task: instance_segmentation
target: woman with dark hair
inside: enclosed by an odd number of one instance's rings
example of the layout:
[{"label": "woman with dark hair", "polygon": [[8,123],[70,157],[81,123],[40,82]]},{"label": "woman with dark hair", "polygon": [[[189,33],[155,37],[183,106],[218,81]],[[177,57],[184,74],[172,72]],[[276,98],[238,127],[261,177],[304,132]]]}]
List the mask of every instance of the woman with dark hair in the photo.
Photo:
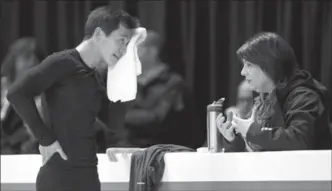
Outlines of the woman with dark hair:
[{"label": "woman with dark hair", "polygon": [[[11,105],[6,98],[8,87],[21,75],[29,69],[37,65],[44,57],[44,55],[37,45],[36,40],[31,37],[18,38],[10,47],[9,51],[3,62],[1,66],[1,137],[1,154],[7,154],[38,153],[38,145],[29,131],[25,126],[21,118],[16,113]],[[43,113],[43,106],[41,97],[37,97],[36,101],[39,111]],[[46,115],[41,115],[44,117]]]},{"label": "woman with dark hair", "polygon": [[41,49],[37,45],[36,39],[32,37],[25,37],[17,39],[11,46],[10,45],[9,51],[3,62],[1,66],[1,77],[7,77],[9,83],[13,83],[14,81],[17,77],[28,69],[39,64],[40,61],[44,59],[45,55]]},{"label": "woman with dark hair", "polygon": [[293,150],[307,150],[332,149],[332,131],[329,126],[329,96],[326,88],[310,76],[309,72],[299,69],[295,54],[291,46],[281,37],[274,33],[264,32],[256,35],[247,41],[236,53],[243,64],[241,74],[254,91],[260,94],[255,100],[255,105],[250,119],[243,119],[236,115],[230,116],[225,123],[225,118],[221,113],[217,119],[217,124],[220,131],[223,134],[225,151],[233,152],[240,151],[270,151]]}]

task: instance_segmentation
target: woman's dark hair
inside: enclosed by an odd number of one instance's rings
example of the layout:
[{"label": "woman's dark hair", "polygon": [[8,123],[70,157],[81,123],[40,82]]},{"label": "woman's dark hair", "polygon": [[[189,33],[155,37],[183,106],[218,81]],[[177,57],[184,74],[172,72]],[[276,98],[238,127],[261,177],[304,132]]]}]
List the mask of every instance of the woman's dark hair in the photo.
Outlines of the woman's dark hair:
[{"label": "woman's dark hair", "polygon": [[298,68],[298,65],[296,57],[292,48],[282,37],[275,33],[269,32],[263,32],[255,35],[246,42],[237,50],[237,54],[238,58],[242,61],[243,59],[249,62],[259,66],[277,85],[284,82],[287,82],[292,76]]},{"label": "woman's dark hair", "polygon": [[16,77],[15,70],[17,58],[21,56],[27,57],[27,58],[34,55],[37,61],[35,65],[39,64],[45,57],[45,54],[37,45],[36,39],[31,37],[23,37],[25,38],[20,38],[15,41],[9,48],[9,50],[6,56],[3,61],[2,65],[1,66],[1,77],[5,76],[8,77],[9,81],[12,82],[14,81]]}]

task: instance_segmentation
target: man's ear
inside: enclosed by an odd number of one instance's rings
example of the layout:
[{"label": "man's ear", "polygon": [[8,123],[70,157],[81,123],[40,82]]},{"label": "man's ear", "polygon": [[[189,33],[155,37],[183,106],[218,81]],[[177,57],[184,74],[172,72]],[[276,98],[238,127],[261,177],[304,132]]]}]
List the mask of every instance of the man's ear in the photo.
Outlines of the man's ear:
[{"label": "man's ear", "polygon": [[95,41],[99,42],[103,39],[104,39],[106,35],[105,34],[103,30],[99,27],[96,27],[94,31],[93,36],[95,40]]}]

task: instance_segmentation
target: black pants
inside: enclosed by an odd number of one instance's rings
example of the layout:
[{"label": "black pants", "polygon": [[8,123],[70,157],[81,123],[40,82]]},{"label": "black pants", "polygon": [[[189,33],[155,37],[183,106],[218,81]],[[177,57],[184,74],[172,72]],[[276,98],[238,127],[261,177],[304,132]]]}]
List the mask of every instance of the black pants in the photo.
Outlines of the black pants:
[{"label": "black pants", "polygon": [[[71,168],[54,165],[46,164],[40,168],[37,178],[36,183],[36,190],[39,191],[101,191],[97,167],[93,167]],[[58,158],[55,160],[62,160],[58,154],[55,154],[51,159]]]}]

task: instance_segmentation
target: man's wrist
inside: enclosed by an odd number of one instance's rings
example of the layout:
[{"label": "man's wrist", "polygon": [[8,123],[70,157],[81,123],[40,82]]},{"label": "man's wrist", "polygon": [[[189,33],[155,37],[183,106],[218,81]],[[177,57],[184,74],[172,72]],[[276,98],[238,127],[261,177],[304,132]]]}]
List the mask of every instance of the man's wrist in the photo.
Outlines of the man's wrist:
[{"label": "man's wrist", "polygon": [[54,143],[56,140],[54,137],[50,136],[40,136],[39,139],[39,141],[38,141],[41,146],[48,146]]}]

